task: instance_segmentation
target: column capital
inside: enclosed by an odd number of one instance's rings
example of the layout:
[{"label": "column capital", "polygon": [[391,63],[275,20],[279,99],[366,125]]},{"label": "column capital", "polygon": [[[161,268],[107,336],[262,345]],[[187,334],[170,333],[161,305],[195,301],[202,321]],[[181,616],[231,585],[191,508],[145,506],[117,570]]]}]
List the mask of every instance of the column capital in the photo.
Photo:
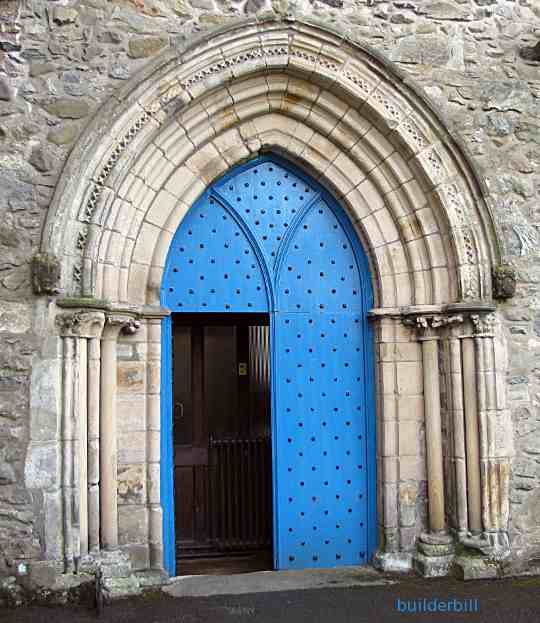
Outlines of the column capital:
[{"label": "column capital", "polygon": [[470,317],[473,327],[473,331],[474,337],[494,337],[495,333],[496,315],[492,312],[484,314],[471,314]]},{"label": "column capital", "polygon": [[131,335],[137,332],[141,325],[141,322],[132,316],[119,313],[108,313],[105,322],[107,328],[115,329],[119,333],[121,332],[127,335]]},{"label": "column capital", "polygon": [[453,324],[462,323],[464,319],[462,314],[427,313],[425,314],[413,314],[403,317],[402,321],[404,325],[411,327],[417,331],[419,340],[428,339],[438,339],[438,330],[442,328]]},{"label": "column capital", "polygon": [[93,310],[91,311],[78,310],[73,312],[63,313],[56,316],[55,322],[59,329],[61,337],[74,337],[97,338],[101,337],[105,322],[105,313]]}]

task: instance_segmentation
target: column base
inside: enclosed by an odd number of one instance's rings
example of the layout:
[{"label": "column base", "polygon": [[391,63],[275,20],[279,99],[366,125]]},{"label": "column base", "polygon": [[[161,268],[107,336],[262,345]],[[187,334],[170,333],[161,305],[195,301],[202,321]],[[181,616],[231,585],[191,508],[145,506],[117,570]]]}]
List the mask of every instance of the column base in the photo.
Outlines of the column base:
[{"label": "column base", "polygon": [[510,549],[509,539],[507,533],[503,532],[486,532],[478,535],[473,535],[469,533],[461,538],[460,542],[463,547],[474,552],[479,552],[485,556],[503,559],[509,555]]},{"label": "column base", "polygon": [[443,577],[449,575],[454,561],[455,551],[453,540],[451,536],[446,533],[425,533],[420,536],[417,546],[418,550],[414,557],[413,562],[414,569],[424,577]]},{"label": "column base", "polygon": [[454,561],[454,572],[457,578],[464,581],[480,579],[492,579],[500,577],[498,565],[481,556],[457,556]]},{"label": "column base", "polygon": [[429,578],[442,577],[449,576],[454,558],[454,555],[446,556],[427,556],[418,552],[413,559],[414,570],[416,571],[424,577]]},{"label": "column base", "polygon": [[100,576],[101,590],[105,601],[109,602],[117,598],[133,596],[141,594],[141,586],[139,581],[133,571],[129,555],[119,549],[114,549],[106,550],[104,549],[98,552],[94,552],[82,558],[80,562],[80,569],[92,574],[96,577]]},{"label": "column base", "polygon": [[461,580],[490,579],[503,576],[506,563],[511,554],[507,533],[494,532],[475,535],[468,534],[460,540],[460,551],[454,562],[455,575]]}]

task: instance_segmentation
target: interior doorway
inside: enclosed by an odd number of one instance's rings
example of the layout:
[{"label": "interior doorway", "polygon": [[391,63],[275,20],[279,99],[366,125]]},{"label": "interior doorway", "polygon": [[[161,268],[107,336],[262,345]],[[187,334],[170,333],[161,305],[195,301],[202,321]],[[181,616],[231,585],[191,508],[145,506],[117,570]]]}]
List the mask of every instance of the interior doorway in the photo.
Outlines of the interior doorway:
[{"label": "interior doorway", "polygon": [[269,361],[269,314],[186,314],[180,313],[172,317],[173,349],[173,448],[175,499],[181,501],[175,508],[175,533],[177,570],[179,574],[251,571],[272,568],[272,469]]}]

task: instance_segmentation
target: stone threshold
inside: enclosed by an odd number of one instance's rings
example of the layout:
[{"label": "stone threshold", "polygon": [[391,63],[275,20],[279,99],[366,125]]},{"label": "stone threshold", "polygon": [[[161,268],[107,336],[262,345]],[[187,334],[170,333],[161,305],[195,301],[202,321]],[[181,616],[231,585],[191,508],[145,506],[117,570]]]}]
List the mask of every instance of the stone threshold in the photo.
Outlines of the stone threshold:
[{"label": "stone threshold", "polygon": [[197,575],[179,576],[172,578],[167,586],[163,587],[163,592],[172,597],[202,597],[222,595],[233,595],[327,588],[350,588],[368,586],[382,586],[395,584],[398,580],[391,580],[383,576],[375,569],[368,567],[344,567],[336,569],[307,569],[299,571],[262,571],[242,574],[224,575]]}]

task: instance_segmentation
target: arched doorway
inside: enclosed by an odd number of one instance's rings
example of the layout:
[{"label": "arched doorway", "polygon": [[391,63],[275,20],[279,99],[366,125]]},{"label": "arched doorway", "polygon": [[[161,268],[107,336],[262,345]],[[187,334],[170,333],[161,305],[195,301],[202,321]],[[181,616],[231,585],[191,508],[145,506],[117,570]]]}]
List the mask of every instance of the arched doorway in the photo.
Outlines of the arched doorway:
[{"label": "arched doorway", "polygon": [[[372,339],[366,316],[372,305],[372,290],[367,260],[351,223],[331,194],[291,163],[273,155],[264,155],[237,167],[213,184],[190,209],[172,240],[163,276],[160,302],[173,311],[163,330],[162,423],[162,494],[165,527],[165,558],[168,571],[174,572],[175,542],[184,533],[179,525],[186,513],[177,513],[175,531],[173,492],[178,483],[173,483],[172,330],[176,320],[194,313],[208,318],[207,327],[217,323],[216,314],[222,318],[253,315],[252,326],[265,324],[259,317],[267,314],[270,326],[269,357],[271,396],[272,476],[274,567],[281,569],[365,564],[376,548],[374,402]],[[224,496],[212,498],[215,465],[210,432],[204,440],[199,433],[197,455],[207,467],[188,476],[176,505],[191,504],[193,481],[208,478],[200,487],[204,500],[198,510],[221,503],[221,512],[228,513]],[[192,441],[200,430],[208,431],[208,426],[190,425]],[[212,419],[211,407],[201,407],[198,417]],[[202,533],[208,544],[216,534],[210,527]],[[217,398],[201,395],[200,402],[214,405]],[[227,474],[217,465],[221,478],[240,478],[239,474]],[[234,488],[241,508],[252,508],[240,502],[245,494]]]},{"label": "arched doorway", "polygon": [[[166,52],[99,110],[72,151],[55,190],[42,240],[42,253],[62,260],[59,287],[63,293],[47,311],[50,323],[57,326],[62,348],[62,374],[54,382],[65,395],[58,422],[69,425],[71,404],[88,404],[81,418],[96,437],[88,447],[88,476],[75,485],[66,481],[61,488],[66,512],[61,545],[51,538],[46,546],[73,560],[72,534],[79,534],[95,549],[121,546],[139,568],[163,569],[163,553],[170,557],[171,513],[167,511],[164,534],[162,508],[171,502],[161,498],[161,476],[172,463],[170,444],[161,443],[161,404],[172,385],[161,379],[161,346],[170,349],[170,308],[160,299],[164,270],[173,237],[192,206],[231,168],[269,151],[284,155],[330,189],[353,223],[369,256],[373,280],[377,423],[377,512],[380,547],[375,560],[385,569],[410,569],[416,563],[426,575],[446,573],[453,558],[451,543],[471,531],[504,548],[508,543],[510,451],[503,441],[510,438],[508,412],[504,403],[505,371],[495,363],[505,342],[499,312],[492,297],[492,271],[501,260],[501,249],[487,193],[474,164],[418,88],[403,78],[390,61],[360,42],[346,40],[334,29],[292,18],[288,21],[247,19],[189,44],[180,59],[176,49]],[[117,482],[119,468],[141,481],[140,496],[120,505]],[[245,236],[255,250],[268,292],[276,296],[275,271],[245,226]],[[88,525],[77,526],[71,512],[73,495],[88,507]],[[141,377],[137,393],[118,382],[135,368]],[[79,340],[92,356],[73,362],[72,354]],[[465,394],[463,378],[476,378],[476,391]],[[66,474],[77,457],[71,449],[66,455]],[[439,543],[441,532],[447,554],[442,568]],[[89,395],[74,380],[88,378]],[[54,370],[56,351],[45,363]],[[174,561],[166,560],[165,569],[174,573]]]}]

